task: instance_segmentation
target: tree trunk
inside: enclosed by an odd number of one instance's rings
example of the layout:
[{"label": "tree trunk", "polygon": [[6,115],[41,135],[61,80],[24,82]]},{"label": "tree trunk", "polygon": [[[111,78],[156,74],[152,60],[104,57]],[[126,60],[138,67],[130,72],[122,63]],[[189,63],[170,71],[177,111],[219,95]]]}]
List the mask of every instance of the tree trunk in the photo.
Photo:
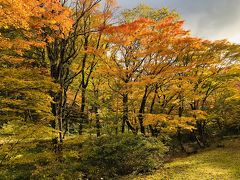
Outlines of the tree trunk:
[{"label": "tree trunk", "polygon": [[83,124],[86,119],[85,114],[86,98],[86,88],[84,87],[82,87],[81,94],[81,100],[80,115],[79,130],[79,135],[82,135]]},{"label": "tree trunk", "polygon": [[140,128],[141,133],[145,135],[145,128],[143,124],[144,117],[143,116],[145,112],[145,108],[147,99],[147,89],[146,87],[144,95],[142,99],[141,104],[139,111],[139,116],[138,116]]},{"label": "tree trunk", "polygon": [[[150,110],[150,114],[153,114],[154,112],[154,107],[157,95],[157,89],[156,87],[154,94],[154,96],[152,100]],[[158,136],[156,128],[155,130],[152,125],[149,125],[149,126],[152,136],[156,136],[157,137]]]},{"label": "tree trunk", "polygon": [[125,131],[125,124],[127,124],[127,125],[132,132],[135,133],[135,129],[131,124],[129,121],[128,112],[129,111],[128,104],[128,94],[124,94],[123,97],[123,109],[122,124],[122,133],[126,132]]},{"label": "tree trunk", "polygon": [[206,142],[205,127],[205,126],[204,122],[197,121],[197,130],[199,134],[200,138],[200,140],[204,146],[205,147],[207,143]]},{"label": "tree trunk", "polygon": [[194,130],[192,131],[194,132],[192,132],[196,140],[198,145],[199,145],[200,148],[203,148],[205,146],[203,144],[199,139],[196,134]]},{"label": "tree trunk", "polygon": [[123,97],[123,109],[122,124],[122,133],[126,132],[125,131],[125,126],[126,122],[128,119],[128,94],[124,94]]},{"label": "tree trunk", "polygon": [[63,141],[63,87],[61,87],[60,96],[60,98],[58,110],[59,111],[58,113],[58,117],[57,115],[58,119],[58,124],[59,128],[58,126],[59,130],[58,128],[59,132],[59,140],[61,144]]}]

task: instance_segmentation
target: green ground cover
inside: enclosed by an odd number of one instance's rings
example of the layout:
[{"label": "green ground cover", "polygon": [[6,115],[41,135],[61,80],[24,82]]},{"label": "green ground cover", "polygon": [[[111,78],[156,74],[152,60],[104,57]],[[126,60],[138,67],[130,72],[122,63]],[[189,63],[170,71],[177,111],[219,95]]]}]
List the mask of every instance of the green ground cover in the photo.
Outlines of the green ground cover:
[{"label": "green ground cover", "polygon": [[129,177],[131,179],[143,179],[147,180],[171,179],[182,180],[180,179],[189,180],[208,180],[212,179],[221,180],[236,180],[240,179],[240,139],[234,139],[228,140],[223,141],[224,147],[216,148],[218,147],[211,148],[190,156],[173,159],[172,162],[166,164],[164,168],[150,175],[145,176]]}]

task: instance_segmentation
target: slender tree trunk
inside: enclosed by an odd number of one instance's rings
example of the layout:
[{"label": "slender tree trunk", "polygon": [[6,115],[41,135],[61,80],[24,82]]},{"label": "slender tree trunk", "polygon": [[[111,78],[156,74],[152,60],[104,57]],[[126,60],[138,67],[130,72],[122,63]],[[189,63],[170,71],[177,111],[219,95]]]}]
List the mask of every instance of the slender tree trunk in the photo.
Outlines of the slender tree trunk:
[{"label": "slender tree trunk", "polygon": [[200,138],[200,140],[204,146],[205,147],[207,143],[206,142],[205,127],[205,122],[203,122],[197,121],[197,130],[199,134]]},{"label": "slender tree trunk", "polygon": [[[154,107],[157,95],[157,89],[156,87],[154,94],[154,96],[151,103],[150,112],[152,115],[154,112]],[[149,128],[151,132],[152,136],[156,136],[157,138],[158,135],[156,131],[156,129],[154,129],[152,125],[149,125]]]},{"label": "slender tree trunk", "polygon": [[[177,129],[177,138],[179,142],[180,146],[182,150],[182,151],[186,153],[186,151],[183,145],[182,140],[181,129],[179,126]],[[181,104],[178,110],[178,113],[179,117],[182,117],[184,109],[183,106],[182,96],[180,96]]]},{"label": "slender tree trunk", "polygon": [[64,96],[63,89],[64,89],[62,81],[64,73],[63,70],[63,65],[61,60],[58,55],[59,51],[58,46],[59,41],[55,41],[54,43],[54,47],[52,50],[50,46],[47,47],[48,53],[49,58],[51,63],[51,76],[55,83],[59,84],[61,89],[57,92],[58,93],[54,92],[50,95],[53,97],[54,103],[52,103],[52,112],[55,118],[52,122],[50,122],[52,128],[57,129],[58,129],[59,132],[58,137],[54,137],[52,140],[53,148],[55,153],[59,155],[60,158],[61,156],[62,148],[63,136],[62,132],[63,128],[62,129],[63,111],[63,98],[64,100],[63,94]]},{"label": "slender tree trunk", "polygon": [[116,118],[116,125],[117,123],[115,130],[116,135],[118,135],[118,127],[119,115],[119,111],[118,113],[119,109],[119,105],[118,102],[119,104],[118,100],[118,96],[117,98],[117,105]]},{"label": "slender tree trunk", "polygon": [[[93,108],[95,114],[96,120],[96,133],[97,137],[100,137],[101,134],[100,129],[101,128],[100,119],[98,111],[98,103],[94,103]],[[95,100],[98,101],[98,92],[95,92]]]},{"label": "slender tree trunk", "polygon": [[128,94],[124,94],[123,97],[123,109],[122,124],[122,133],[126,132],[125,131],[125,125],[127,120],[128,122]]},{"label": "slender tree trunk", "polygon": [[153,99],[152,100],[150,108],[150,113],[153,114],[154,112],[154,107],[157,95],[157,90],[155,90]]},{"label": "slender tree trunk", "polygon": [[61,87],[59,103],[58,112],[59,110],[58,115],[58,124],[59,136],[59,140],[61,144],[63,141],[63,87]]},{"label": "slender tree trunk", "polygon": [[[196,134],[196,131],[193,131],[194,136],[200,148],[204,148],[205,145],[203,139],[204,141],[204,134],[203,136],[202,126],[200,121],[196,120],[196,124],[197,132]],[[199,101],[195,101],[191,104],[190,105],[192,110],[198,110],[199,108]],[[199,135],[200,138],[199,139],[197,135],[198,133]],[[196,119],[196,117],[194,114],[194,118]]]},{"label": "slender tree trunk", "polygon": [[54,103],[52,103],[52,112],[55,117],[55,119],[50,122],[50,124],[53,129],[57,129],[59,133],[58,132],[58,137],[54,137],[52,140],[53,150],[56,154],[58,157],[58,161],[62,162],[63,160],[63,156],[62,152],[63,146],[62,147],[63,139],[63,126],[62,122],[63,114],[63,94],[62,88],[59,89],[61,90],[57,93],[52,94],[54,97]]},{"label": "slender tree trunk", "polygon": [[81,106],[80,111],[83,115],[84,114],[86,103],[86,88],[82,88],[81,95]]},{"label": "slender tree trunk", "polygon": [[99,115],[98,110],[98,108],[96,108],[96,125],[97,137],[100,137],[101,134],[100,129],[101,128]]},{"label": "slender tree trunk", "polygon": [[65,128],[63,136],[63,140],[65,138],[66,134],[69,135],[69,120],[67,119],[65,119]]},{"label": "slender tree trunk", "polygon": [[138,115],[139,121],[139,122],[141,133],[145,135],[145,128],[143,124],[144,117],[143,116],[145,112],[145,108],[147,100],[147,95],[148,87],[146,87],[145,90],[144,95],[143,95],[139,111],[139,117]]},{"label": "slender tree trunk", "polygon": [[[81,76],[81,101],[80,114],[79,131],[79,135],[83,134],[82,133],[83,125],[83,123],[85,119],[84,112],[85,112],[86,100],[86,91],[87,85],[86,78],[86,74],[85,70],[87,61],[88,55],[87,53],[84,53],[84,55],[82,59]],[[89,40],[89,34],[86,34],[86,36],[84,36],[84,50],[86,51],[88,46]],[[84,21],[84,32],[86,29],[86,21]]]},{"label": "slender tree trunk", "polygon": [[86,119],[85,113],[86,99],[86,88],[84,87],[82,87],[81,94],[81,100],[80,115],[79,130],[79,135],[83,134],[82,133],[83,128],[83,124]]},{"label": "slender tree trunk", "polygon": [[127,115],[129,115],[128,100],[128,94],[124,94],[123,97],[123,109],[122,124],[122,133],[126,132],[125,131],[125,124],[127,124],[128,128],[134,133],[136,133],[136,131],[134,127],[133,127],[129,121],[129,116]]}]

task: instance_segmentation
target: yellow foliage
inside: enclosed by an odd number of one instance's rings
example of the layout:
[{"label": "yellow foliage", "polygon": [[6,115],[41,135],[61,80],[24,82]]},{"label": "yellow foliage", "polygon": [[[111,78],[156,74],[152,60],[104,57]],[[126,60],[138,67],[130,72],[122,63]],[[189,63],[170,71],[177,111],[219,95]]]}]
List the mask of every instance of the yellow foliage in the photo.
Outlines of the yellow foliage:
[{"label": "yellow foliage", "polygon": [[144,126],[153,125],[157,125],[159,123],[168,121],[167,120],[167,115],[165,114],[144,114]]}]

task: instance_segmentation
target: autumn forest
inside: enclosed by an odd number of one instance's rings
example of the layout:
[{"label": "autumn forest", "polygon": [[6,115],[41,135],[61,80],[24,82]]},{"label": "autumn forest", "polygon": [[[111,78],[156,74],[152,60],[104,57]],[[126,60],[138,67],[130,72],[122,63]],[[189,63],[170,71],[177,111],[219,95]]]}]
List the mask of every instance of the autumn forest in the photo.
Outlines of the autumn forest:
[{"label": "autumn forest", "polygon": [[[237,150],[235,154],[240,154],[239,140],[240,130],[240,81],[240,46],[225,40],[208,40],[191,35],[191,30],[184,28],[184,21],[177,11],[166,8],[156,8],[143,4],[130,9],[119,10],[118,2],[111,0],[0,0],[0,179],[148,179],[147,175],[157,172],[156,179],[178,179],[176,174],[181,174],[180,170],[172,168],[171,172],[164,166],[172,166],[176,158],[197,158],[204,153],[221,150]],[[226,179],[240,179],[240,167],[236,165],[230,175]],[[207,179],[217,179],[221,177],[213,173]]]}]

